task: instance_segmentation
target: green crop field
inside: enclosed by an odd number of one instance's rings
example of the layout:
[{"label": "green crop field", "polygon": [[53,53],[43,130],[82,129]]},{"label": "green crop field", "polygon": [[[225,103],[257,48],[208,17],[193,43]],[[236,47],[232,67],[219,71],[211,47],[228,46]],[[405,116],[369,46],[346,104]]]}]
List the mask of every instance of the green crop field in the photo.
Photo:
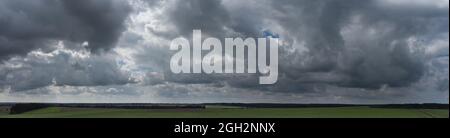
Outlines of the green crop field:
[{"label": "green crop field", "polygon": [[0,112],[0,118],[80,118],[449,118],[449,113],[448,109],[393,109],[381,108],[359,107],[334,107],[312,108],[245,108],[233,107],[209,106],[205,109],[109,109],[87,108],[76,108],[52,107],[34,110],[20,114],[12,115]]}]

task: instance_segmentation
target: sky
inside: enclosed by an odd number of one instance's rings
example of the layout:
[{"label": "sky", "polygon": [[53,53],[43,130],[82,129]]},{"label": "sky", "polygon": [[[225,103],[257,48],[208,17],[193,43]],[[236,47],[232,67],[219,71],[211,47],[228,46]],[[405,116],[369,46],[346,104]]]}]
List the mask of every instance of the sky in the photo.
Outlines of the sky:
[{"label": "sky", "polygon": [[[249,0],[41,0],[0,0],[0,102],[57,102],[62,103],[79,102],[186,103],[237,102],[252,103],[396,103],[449,103],[449,0]],[[228,38],[246,38],[275,37],[279,39],[279,74],[277,83],[270,85],[262,85],[258,83],[259,74],[175,74],[170,71],[170,60],[174,52],[169,49],[172,40],[180,37],[190,39],[194,29],[201,29],[203,37]]]}]

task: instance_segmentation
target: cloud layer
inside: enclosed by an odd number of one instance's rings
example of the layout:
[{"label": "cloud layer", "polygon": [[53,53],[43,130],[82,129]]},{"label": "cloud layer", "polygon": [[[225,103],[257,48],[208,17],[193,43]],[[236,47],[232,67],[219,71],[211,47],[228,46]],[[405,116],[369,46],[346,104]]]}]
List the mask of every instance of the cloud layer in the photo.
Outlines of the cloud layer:
[{"label": "cloud layer", "polygon": [[[249,0],[245,1],[233,0],[163,0],[143,1],[137,0],[123,1],[119,0],[79,1],[38,0],[31,2],[19,0],[8,0],[0,2],[0,58],[3,62],[0,66],[0,87],[11,93],[41,93],[59,87],[58,91],[71,91],[88,87],[96,90],[89,91],[94,95],[135,95],[143,97],[149,96],[153,99],[186,97],[183,101],[195,102],[203,97],[203,101],[222,101],[228,97],[238,102],[252,101],[249,95],[254,95],[258,102],[339,102],[346,103],[389,102],[448,102],[448,9],[448,1],[444,0],[427,1],[421,0],[404,1],[400,0],[371,0],[362,2],[358,0]],[[168,49],[171,40],[177,37],[191,38],[193,29],[201,29],[204,37],[264,37],[269,35],[279,37],[281,41],[280,54],[280,76],[276,85],[258,85],[258,75],[248,74],[195,74],[172,74],[168,68],[170,57],[173,52]],[[104,91],[115,91],[108,94]]]}]

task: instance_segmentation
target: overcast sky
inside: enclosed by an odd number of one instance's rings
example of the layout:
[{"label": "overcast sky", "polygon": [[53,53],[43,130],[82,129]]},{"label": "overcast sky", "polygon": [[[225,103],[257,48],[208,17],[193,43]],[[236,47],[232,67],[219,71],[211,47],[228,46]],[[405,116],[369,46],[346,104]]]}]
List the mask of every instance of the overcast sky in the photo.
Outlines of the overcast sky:
[{"label": "overcast sky", "polygon": [[[0,102],[173,102],[186,103],[217,102],[266,102],[299,103],[417,103],[432,102],[449,103],[449,0],[248,0],[51,0],[0,0]],[[231,37],[256,37],[277,36],[280,40],[279,74],[278,83],[272,85],[259,85],[257,74],[174,74],[170,72],[169,64],[173,51],[168,50],[171,40],[178,37],[191,38],[193,29],[201,29],[203,35],[220,38]]]}]

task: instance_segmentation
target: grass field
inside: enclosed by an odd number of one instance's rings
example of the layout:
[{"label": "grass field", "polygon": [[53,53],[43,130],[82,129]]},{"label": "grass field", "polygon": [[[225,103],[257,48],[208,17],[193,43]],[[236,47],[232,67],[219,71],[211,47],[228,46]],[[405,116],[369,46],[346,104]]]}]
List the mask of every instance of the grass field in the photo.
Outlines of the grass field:
[{"label": "grass field", "polygon": [[334,107],[312,108],[245,108],[233,107],[209,106],[205,109],[126,109],[111,109],[77,108],[53,107],[45,108],[31,111],[15,115],[10,115],[6,113],[0,113],[0,118],[449,118],[449,113],[448,109],[391,109],[381,108],[359,107]]}]

